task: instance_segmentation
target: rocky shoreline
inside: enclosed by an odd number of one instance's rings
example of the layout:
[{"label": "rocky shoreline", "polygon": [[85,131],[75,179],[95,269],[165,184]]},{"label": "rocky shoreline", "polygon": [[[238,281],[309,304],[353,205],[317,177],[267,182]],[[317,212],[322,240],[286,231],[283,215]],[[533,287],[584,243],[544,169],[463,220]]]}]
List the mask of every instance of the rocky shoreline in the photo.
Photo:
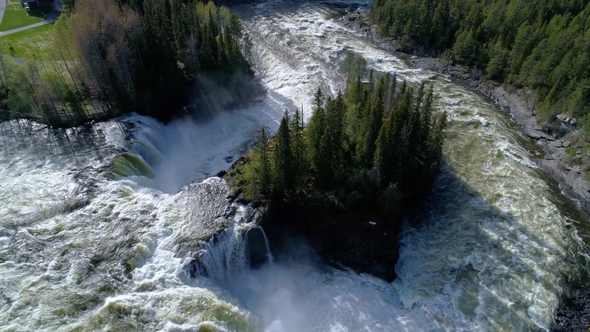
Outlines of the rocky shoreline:
[{"label": "rocky shoreline", "polygon": [[536,113],[535,101],[532,92],[526,89],[508,89],[499,83],[485,79],[482,71],[461,66],[439,58],[415,58],[410,60],[416,67],[428,69],[460,79],[474,89],[482,93],[491,99],[500,107],[509,112],[517,130],[526,136],[534,140],[536,145],[544,152],[535,161],[537,166],[557,182],[562,193],[575,202],[576,206],[583,211],[586,217],[590,215],[590,182],[584,179],[584,172],[580,166],[572,165],[567,161],[568,155],[567,149],[572,143],[565,138],[565,134],[578,129],[573,125],[564,121],[558,126],[547,127],[539,125]]},{"label": "rocky shoreline", "polygon": [[413,66],[434,71],[460,80],[467,84],[473,89],[481,92],[510,114],[517,130],[526,136],[534,140],[536,144],[543,152],[542,158],[535,160],[537,166],[558,183],[560,191],[567,197],[573,200],[586,217],[590,217],[590,182],[584,179],[584,172],[581,167],[568,163],[567,159],[568,155],[567,148],[571,146],[571,142],[564,138],[565,134],[577,130],[575,125],[578,120],[561,117],[559,126],[545,127],[538,124],[534,96],[532,92],[526,89],[507,88],[498,82],[486,79],[483,70],[476,68],[471,68],[457,64],[439,57],[434,51],[421,47],[417,48],[402,44],[392,39],[383,39],[378,37],[376,27],[370,24],[366,14],[362,12],[352,12],[342,16],[341,23],[345,26],[363,33],[368,38],[372,38],[381,48],[411,55],[409,61]]},{"label": "rocky shoreline", "polygon": [[[535,145],[543,152],[534,160],[537,166],[551,179],[555,180],[560,192],[575,204],[585,218],[590,217],[590,182],[584,179],[585,171],[580,166],[572,164],[568,148],[573,144],[564,136],[568,133],[577,131],[576,120],[560,114],[552,125],[540,126],[537,115],[535,96],[529,89],[508,88],[501,84],[487,79],[481,69],[463,66],[444,59],[431,50],[421,47],[413,47],[401,44],[395,40],[378,38],[376,27],[369,22],[366,12],[353,12],[344,14],[340,21],[344,26],[359,31],[385,49],[410,55],[409,61],[413,66],[430,70],[461,80],[472,88],[484,94],[509,113],[517,130],[534,141]],[[567,297],[563,298],[559,306],[554,313],[554,324],[550,331],[590,331],[590,283],[582,286]]]}]

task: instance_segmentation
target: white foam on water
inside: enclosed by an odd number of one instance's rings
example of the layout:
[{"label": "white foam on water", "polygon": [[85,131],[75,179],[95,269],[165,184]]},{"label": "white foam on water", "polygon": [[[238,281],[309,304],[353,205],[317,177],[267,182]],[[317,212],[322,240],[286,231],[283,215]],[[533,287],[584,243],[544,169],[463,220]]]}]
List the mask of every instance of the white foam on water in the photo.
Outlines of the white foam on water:
[{"label": "white foam on water", "polygon": [[155,174],[152,183],[143,181],[144,185],[155,185],[155,188],[168,193],[176,193],[185,185],[189,183],[198,183],[211,176],[215,176],[218,172],[226,170],[241,156],[246,154],[249,149],[255,144],[261,128],[264,127],[272,133],[276,130],[286,107],[282,102],[273,99],[269,96],[264,104],[259,104],[246,109],[220,112],[212,115],[207,121],[198,120],[188,117],[176,120],[166,125],[148,117],[136,115],[123,118],[122,122],[135,124],[131,130],[133,135],[132,149],[153,167]]},{"label": "white foam on water", "polygon": [[[257,68],[269,92],[261,103],[245,109],[214,114],[206,123],[182,118],[167,125],[137,115],[93,125],[89,134],[82,127],[61,133],[43,130],[41,124],[2,123],[0,159],[0,321],[5,330],[119,330],[336,331],[445,330],[454,331],[527,330],[550,327],[553,311],[570,277],[574,281],[586,260],[586,249],[571,224],[578,222],[565,215],[545,180],[537,173],[530,153],[519,144],[521,139],[504,116],[479,95],[453,84],[447,77],[408,66],[394,54],[380,49],[356,32],[341,27],[329,16],[330,10],[316,3],[271,1],[237,9],[247,11],[245,26],[252,37]],[[391,285],[372,276],[315,266],[309,262],[269,264],[255,271],[247,270],[242,233],[248,226],[249,212],[228,201],[229,188],[219,178],[205,179],[226,168],[252,145],[262,124],[274,132],[285,109],[302,108],[309,119],[313,95],[318,86],[333,94],[344,87],[345,78],[337,69],[347,50],[364,55],[375,70],[393,73],[413,83],[434,82],[438,108],[448,111],[450,121],[445,149],[445,166],[416,228],[405,226],[396,279]],[[152,180],[138,174],[114,181],[109,171],[113,160],[122,152],[136,153],[155,170]],[[218,265],[212,278],[192,277],[186,268],[193,255],[209,255]],[[19,135],[21,125],[34,134]],[[210,235],[225,232],[216,242]],[[339,1],[346,6],[357,2]]]}]

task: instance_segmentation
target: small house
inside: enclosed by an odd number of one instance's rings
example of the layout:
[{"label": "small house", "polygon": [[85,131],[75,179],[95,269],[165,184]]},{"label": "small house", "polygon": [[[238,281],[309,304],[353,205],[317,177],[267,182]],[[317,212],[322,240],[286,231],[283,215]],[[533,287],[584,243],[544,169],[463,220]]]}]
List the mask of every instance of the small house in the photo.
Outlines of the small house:
[{"label": "small house", "polygon": [[53,6],[53,11],[58,15],[60,15],[63,11],[62,0],[54,0],[53,3],[52,8]]},{"label": "small house", "polygon": [[22,2],[23,7],[27,9],[27,10],[37,8],[41,7],[38,0],[27,0]]}]

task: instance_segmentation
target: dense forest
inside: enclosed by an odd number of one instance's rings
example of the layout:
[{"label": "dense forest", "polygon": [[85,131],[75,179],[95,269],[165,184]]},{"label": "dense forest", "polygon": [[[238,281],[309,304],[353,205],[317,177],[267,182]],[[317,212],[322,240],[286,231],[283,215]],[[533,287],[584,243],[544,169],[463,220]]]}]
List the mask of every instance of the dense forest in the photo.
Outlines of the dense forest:
[{"label": "dense forest", "polygon": [[[374,78],[372,72],[368,81],[362,81],[362,70],[355,69],[349,79],[345,91],[332,98],[325,98],[319,88],[315,95],[313,115],[305,127],[300,113],[297,109],[291,116],[286,112],[280,123],[276,136],[268,142],[267,132],[262,128],[258,146],[250,153],[247,166],[229,173],[240,181],[234,184],[250,199],[273,196],[318,200],[327,199],[334,200],[349,209],[362,208],[381,212],[383,218],[394,222],[406,206],[429,192],[439,171],[446,123],[446,114],[433,115],[433,90],[423,85],[415,88],[404,82],[400,84],[395,76],[385,75],[378,79]],[[350,63],[363,62],[358,58]]]},{"label": "dense forest", "polygon": [[[164,120],[178,114],[189,99],[203,107],[222,107],[241,100],[251,94],[247,87],[253,77],[247,58],[250,44],[237,15],[224,7],[218,8],[211,2],[172,0],[125,0],[115,1],[72,0],[64,2],[65,12],[54,26],[54,45],[50,46],[54,60],[39,59],[18,65],[5,51],[0,52],[0,115],[2,119],[19,118],[32,118],[55,126],[70,126],[92,119],[135,111]],[[220,105],[211,103],[220,100],[218,90],[226,92]],[[207,96],[213,89],[217,92],[215,99]]]},{"label": "dense forest", "polygon": [[512,84],[517,87],[528,86],[536,92],[542,121],[548,122],[557,114],[564,113],[583,120],[578,124],[590,138],[590,3],[583,0],[556,1],[552,0],[489,0],[483,1],[467,0],[374,0],[371,12],[372,19],[378,24],[380,35],[397,38],[409,44],[425,46],[457,62],[484,69],[488,77]]}]

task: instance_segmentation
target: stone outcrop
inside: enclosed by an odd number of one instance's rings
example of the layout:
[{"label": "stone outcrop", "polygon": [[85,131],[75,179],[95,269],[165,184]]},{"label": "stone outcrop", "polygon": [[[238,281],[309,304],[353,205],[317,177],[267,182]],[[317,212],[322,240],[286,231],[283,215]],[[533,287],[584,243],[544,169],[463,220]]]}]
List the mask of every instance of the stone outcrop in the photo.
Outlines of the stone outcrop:
[{"label": "stone outcrop", "polygon": [[399,255],[399,245],[397,237],[399,230],[391,227],[374,212],[370,210],[348,210],[341,206],[332,205],[328,202],[289,201],[288,199],[274,199],[262,225],[270,241],[271,251],[280,257],[282,250],[290,250],[284,246],[289,244],[290,238],[294,236],[303,238],[320,256],[324,263],[334,266],[351,268],[358,272],[368,273],[390,281],[396,279],[395,268]]}]

